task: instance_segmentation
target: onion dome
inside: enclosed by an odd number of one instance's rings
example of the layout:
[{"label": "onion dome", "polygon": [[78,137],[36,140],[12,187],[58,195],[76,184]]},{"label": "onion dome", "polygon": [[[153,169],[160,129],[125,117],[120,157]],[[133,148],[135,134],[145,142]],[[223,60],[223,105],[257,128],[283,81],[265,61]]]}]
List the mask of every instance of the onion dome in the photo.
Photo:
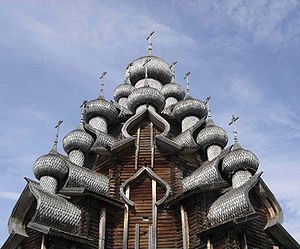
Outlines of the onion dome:
[{"label": "onion dome", "polygon": [[79,128],[68,133],[63,139],[63,147],[66,153],[69,154],[69,152],[75,149],[76,150],[80,150],[86,153],[87,152],[88,152],[92,145],[94,141],[92,136],[85,131],[83,129]]},{"label": "onion dome", "polygon": [[123,97],[127,98],[135,88],[132,85],[128,84],[124,83],[126,84],[122,84],[118,86],[115,90],[113,94],[114,99],[118,102],[120,98],[124,98]]},{"label": "onion dome", "polygon": [[136,89],[129,95],[128,100],[128,109],[134,113],[139,105],[148,104],[155,107],[157,112],[161,112],[163,110],[165,103],[165,99],[162,93],[158,90],[154,88],[150,87],[144,87]]},{"label": "onion dome", "polygon": [[259,161],[255,154],[248,150],[242,149],[240,145],[236,143],[233,148],[232,152],[231,152],[223,159],[222,166],[222,171],[226,177],[230,179],[231,177],[236,171],[241,170],[247,170],[251,172],[254,175],[257,170],[259,165]]},{"label": "onion dome", "polygon": [[[151,78],[155,79],[159,81],[163,84],[167,84],[171,81],[172,75],[172,73],[169,67],[168,63],[158,57],[150,55],[146,56],[144,56],[132,61],[130,68],[126,68],[125,75],[129,75],[131,84],[134,85],[140,80],[144,78],[145,74],[145,70],[143,65],[145,61],[145,60],[150,59],[152,59],[151,60],[148,65],[148,77]],[[128,72],[130,69],[130,73]]]},{"label": "onion dome", "polygon": [[66,177],[68,173],[68,167],[64,159],[56,152],[52,150],[49,153],[38,158],[35,162],[33,166],[33,171],[35,176],[39,181],[42,176],[51,176],[55,178],[59,181]]},{"label": "onion dome", "polygon": [[179,84],[173,83],[168,84],[164,85],[161,91],[163,94],[165,98],[172,97],[176,98],[179,101],[183,99],[185,95],[184,89]]},{"label": "onion dome", "polygon": [[[140,88],[142,87],[149,86],[158,90],[161,90],[163,86],[161,82],[157,80],[151,78],[146,78],[148,79],[142,79],[138,81],[135,85],[136,88]],[[148,75],[146,76],[148,77]]]},{"label": "onion dome", "polygon": [[86,103],[85,118],[87,121],[94,117],[100,116],[103,117],[110,123],[115,120],[118,115],[117,109],[115,107],[112,103],[100,97],[100,98],[93,100],[89,101]]},{"label": "onion dome", "polygon": [[190,98],[186,98],[185,100],[178,102],[175,106],[173,110],[173,114],[176,119],[180,121],[185,117],[190,116],[195,116],[200,118],[200,119],[206,116],[207,114],[207,110],[206,106],[204,102],[196,99]]},{"label": "onion dome", "polygon": [[223,128],[216,126],[212,121],[211,123],[207,125],[204,129],[201,130],[197,136],[197,142],[201,149],[204,150],[208,147],[212,145],[217,145],[221,147],[223,149],[227,144],[228,140],[228,136],[226,132]]}]

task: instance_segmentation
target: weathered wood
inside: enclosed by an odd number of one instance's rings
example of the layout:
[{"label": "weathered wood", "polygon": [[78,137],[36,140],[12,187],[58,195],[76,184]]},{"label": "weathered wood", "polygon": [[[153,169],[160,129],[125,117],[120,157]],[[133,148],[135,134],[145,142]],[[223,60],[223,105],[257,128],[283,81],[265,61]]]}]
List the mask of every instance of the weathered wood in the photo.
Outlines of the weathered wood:
[{"label": "weathered wood", "polygon": [[45,235],[42,236],[41,249],[46,249],[45,242]]},{"label": "weathered wood", "polygon": [[135,226],[135,249],[140,249],[140,226],[141,225],[137,224]]},{"label": "weathered wood", "polygon": [[140,125],[137,132],[137,137],[135,156],[135,170],[139,169],[138,168],[138,159],[139,155],[140,141],[140,132],[141,130]]},{"label": "weathered wood", "polygon": [[99,249],[103,249],[105,248],[105,244],[106,222],[106,208],[104,207],[100,209],[99,220],[99,243],[98,247]]},{"label": "weathered wood", "polygon": [[156,180],[152,180],[152,220],[153,218],[152,225],[152,248],[155,249],[157,248],[157,205],[156,201],[157,197],[156,193],[157,189],[157,185]]},{"label": "weathered wood", "polygon": [[154,166],[154,158],[155,152],[154,141],[153,137],[154,133],[153,128],[153,124],[154,123],[150,122],[150,138],[151,154],[151,168],[155,167]]},{"label": "weathered wood", "polygon": [[[123,249],[127,249],[128,247],[128,230],[129,214],[129,207],[126,203],[124,213],[124,220],[123,237]],[[126,189],[125,194],[128,199],[130,195],[130,188],[129,185]]]},{"label": "weathered wood", "polygon": [[183,249],[188,249],[189,247],[189,229],[187,215],[186,211],[184,209],[183,205],[180,206],[181,220],[182,228],[183,244]]}]

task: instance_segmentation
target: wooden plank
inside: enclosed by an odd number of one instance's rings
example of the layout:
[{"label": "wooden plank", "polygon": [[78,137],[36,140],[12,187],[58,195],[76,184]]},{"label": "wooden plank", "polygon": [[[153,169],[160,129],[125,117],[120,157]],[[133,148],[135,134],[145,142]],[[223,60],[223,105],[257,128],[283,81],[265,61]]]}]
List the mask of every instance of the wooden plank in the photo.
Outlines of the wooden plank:
[{"label": "wooden plank", "polygon": [[45,235],[42,236],[41,249],[46,249],[45,242]]},{"label": "wooden plank", "polygon": [[140,132],[141,130],[140,125],[137,132],[137,140],[136,144],[135,159],[135,170],[139,169],[138,168],[138,158],[139,154],[140,140]]},{"label": "wooden plank", "polygon": [[98,248],[100,249],[104,249],[105,247],[105,240],[106,224],[106,208],[104,207],[100,209],[99,220],[99,243]]},{"label": "wooden plank", "polygon": [[140,226],[139,224],[135,224],[135,249],[140,249]]},{"label": "wooden plank", "polygon": [[153,218],[152,225],[152,248],[155,249],[156,249],[157,245],[157,210],[156,199],[157,195],[156,194],[157,188],[157,184],[155,180],[152,180],[152,220]]},{"label": "wooden plank", "polygon": [[189,247],[189,230],[187,214],[185,210],[184,209],[183,205],[180,206],[181,220],[182,228],[183,244],[183,249],[188,249]]},{"label": "wooden plank", "polygon": [[153,238],[152,230],[153,232],[152,226],[149,226],[149,235],[148,244],[148,248],[150,249],[154,248],[152,246],[152,236]]},{"label": "wooden plank", "polygon": [[154,166],[154,157],[155,153],[154,140],[153,136],[154,134],[153,128],[153,124],[154,123],[150,122],[150,138],[151,154],[151,168],[155,167]]},{"label": "wooden plank", "polygon": [[[124,219],[123,236],[123,249],[127,249],[128,247],[128,231],[129,215],[129,207],[126,203],[124,213]],[[128,199],[130,195],[130,187],[128,186],[125,191],[125,194]]]}]

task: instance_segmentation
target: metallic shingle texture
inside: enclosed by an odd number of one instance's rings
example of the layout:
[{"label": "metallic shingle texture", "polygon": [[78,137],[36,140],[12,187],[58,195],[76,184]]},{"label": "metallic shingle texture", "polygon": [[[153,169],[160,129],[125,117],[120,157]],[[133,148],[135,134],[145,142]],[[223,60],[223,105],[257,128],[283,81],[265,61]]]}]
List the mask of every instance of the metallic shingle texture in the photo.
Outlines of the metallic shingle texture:
[{"label": "metallic shingle texture", "polygon": [[161,91],[165,97],[165,98],[172,97],[176,98],[179,101],[183,99],[185,95],[184,89],[179,84],[173,83],[168,84],[164,85]]},{"label": "metallic shingle texture", "polygon": [[230,190],[220,197],[213,203],[209,209],[207,217],[209,221],[212,226],[216,226],[234,220],[253,214],[255,211],[249,199],[249,192],[255,185],[258,182],[260,174],[254,176],[247,182],[243,185],[237,188]]},{"label": "metallic shingle texture", "polygon": [[58,183],[56,179],[56,178],[49,176],[42,176],[40,179],[40,186],[46,191],[50,193],[51,193],[55,194],[57,190],[57,187]]},{"label": "metallic shingle texture", "polygon": [[[154,79],[148,78],[147,81],[148,86],[149,86],[158,90],[161,91],[163,85],[162,84],[162,83]],[[138,81],[135,85],[136,88],[139,88],[147,86],[146,83],[146,79],[142,79]]]},{"label": "metallic shingle texture", "polygon": [[223,159],[222,166],[222,170],[225,175],[230,179],[232,175],[233,174],[238,170],[248,170],[254,174],[257,170],[259,165],[259,161],[258,159],[251,151],[242,149],[236,149],[231,152]]},{"label": "metallic shingle texture", "polygon": [[87,102],[85,106],[85,117],[86,121],[90,120],[93,117],[99,116],[101,117],[105,117],[108,121],[109,123],[115,120],[118,115],[118,113],[116,109],[112,103],[103,99],[99,98],[99,99],[92,100]]},{"label": "metallic shingle texture", "polygon": [[65,161],[61,155],[57,153],[52,153],[50,152],[49,154],[39,157],[35,162],[33,166],[33,171],[37,179],[39,179],[43,176],[50,176],[54,177],[59,181],[68,175],[68,167]]},{"label": "metallic shingle texture", "polygon": [[185,148],[194,149],[198,149],[199,147],[197,143],[195,141],[192,134],[191,130],[187,130],[181,133],[173,139],[174,141],[182,147]]},{"label": "metallic shingle texture", "polygon": [[127,98],[135,88],[135,87],[131,86],[133,85],[127,84],[122,84],[118,86],[115,90],[113,94],[114,99],[118,102],[120,98],[126,97]]},{"label": "metallic shingle texture", "polygon": [[181,121],[184,117],[189,116],[196,116],[200,118],[202,118],[207,115],[207,110],[206,106],[204,102],[196,99],[190,98],[189,98],[182,101],[178,102],[175,106],[173,110],[173,114],[177,120]]},{"label": "metallic shingle texture", "polygon": [[88,124],[94,128],[95,129],[102,132],[107,133],[107,125],[108,127],[107,123],[106,118],[98,116],[96,117],[94,117],[89,120]]},{"label": "metallic shingle texture", "polygon": [[222,148],[224,148],[227,144],[228,140],[228,136],[225,130],[220,127],[216,126],[210,126],[206,127],[199,132],[197,136],[197,142],[202,150],[205,150],[208,146],[213,145],[218,145]]},{"label": "metallic shingle texture", "polygon": [[88,190],[98,193],[106,194],[108,191],[109,183],[109,179],[105,176],[99,173],[97,173],[89,169],[75,165],[76,164],[69,163],[69,174],[66,182],[64,188],[67,188],[82,187]]},{"label": "metallic shingle texture", "polygon": [[189,176],[184,178],[182,182],[183,187],[183,191],[187,191],[196,188],[200,187],[203,185],[215,183],[219,183],[221,182],[226,183],[222,177],[221,176],[218,169],[218,165],[220,161],[221,160],[217,159],[213,161],[201,166],[197,169]]},{"label": "metallic shingle texture", "polygon": [[133,112],[135,112],[138,106],[139,106],[143,104],[148,104],[156,107],[156,111],[160,113],[163,109],[165,104],[165,99],[162,93],[158,90],[154,88],[150,87],[142,87],[144,88],[139,88],[135,90],[129,95],[128,100],[128,109]]},{"label": "metallic shingle texture", "polygon": [[116,141],[116,139],[110,135],[106,133],[102,132],[97,132],[96,135],[97,135],[97,139],[96,140],[92,147],[92,148],[99,147],[103,147],[109,149],[113,146]]},{"label": "metallic shingle texture", "polygon": [[72,150],[71,152],[70,150],[69,156],[69,160],[75,164],[77,165],[82,166],[84,165],[85,157],[84,153],[80,150]]},{"label": "metallic shingle texture", "polygon": [[[172,73],[169,67],[168,63],[167,63],[161,59],[155,56],[145,56],[137,59],[132,62],[132,66],[128,68],[125,72],[125,75],[130,75],[130,82],[131,80],[132,85],[134,85],[141,79],[145,78],[145,69],[143,65],[144,63],[147,59],[151,59],[151,60],[147,65],[148,74],[148,78],[152,78],[157,80],[161,82],[162,84],[166,84],[170,82],[172,77]],[[128,72],[130,69],[130,74]]]},{"label": "metallic shingle texture", "polygon": [[33,216],[31,221],[42,225],[47,226],[69,232],[73,232],[80,226],[81,213],[80,209],[62,197],[58,195],[49,193],[44,191],[37,183],[30,182],[29,187],[31,192],[37,200],[37,205],[35,213]]},{"label": "metallic shingle texture", "polygon": [[63,147],[65,151],[65,152],[69,154],[70,152],[71,151],[75,149],[76,150],[80,149],[81,150],[84,152],[88,152],[94,141],[92,136],[86,132],[82,129],[77,129],[73,131],[72,131],[66,135],[63,139]]}]

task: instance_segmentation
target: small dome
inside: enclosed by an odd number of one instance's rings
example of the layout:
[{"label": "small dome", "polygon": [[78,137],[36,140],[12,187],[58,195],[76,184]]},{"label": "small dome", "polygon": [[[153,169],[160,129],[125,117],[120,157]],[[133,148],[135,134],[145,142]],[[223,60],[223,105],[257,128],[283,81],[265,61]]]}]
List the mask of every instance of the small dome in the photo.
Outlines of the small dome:
[{"label": "small dome", "polygon": [[198,133],[197,138],[197,142],[201,149],[204,150],[208,147],[212,145],[218,145],[223,149],[227,144],[228,140],[228,136],[226,132],[223,128],[214,125],[210,125],[208,126],[207,126]]},{"label": "small dome", "polygon": [[85,113],[85,118],[87,121],[94,117],[98,116],[106,118],[106,119],[109,123],[115,120],[118,115],[117,109],[115,107],[112,103],[104,99],[100,98],[98,99],[92,100],[87,102],[85,106],[86,106]]},{"label": "small dome", "polygon": [[229,154],[224,157],[222,164],[222,171],[225,175],[227,177],[230,179],[233,174],[238,170],[247,170],[251,172],[254,175],[257,170],[259,165],[259,161],[255,154],[248,150],[243,149],[237,144],[234,145],[235,148]]},{"label": "small dome", "polygon": [[136,89],[129,95],[128,100],[128,109],[133,112],[135,112],[137,108],[138,107],[143,104],[148,104],[153,106],[156,107],[157,112],[161,112],[163,110],[165,103],[165,99],[162,93],[158,90],[154,88],[150,87],[144,87]]},{"label": "small dome", "polygon": [[78,149],[86,153],[87,152],[88,152],[92,145],[94,141],[92,136],[86,132],[82,129],[79,128],[68,133],[63,139],[63,147],[66,153],[68,153],[73,150],[78,150]]},{"label": "small dome", "polygon": [[42,156],[38,158],[35,162],[33,166],[33,171],[36,178],[39,179],[43,176],[51,176],[57,179],[58,181],[62,179],[67,176],[68,172],[68,167],[64,159],[57,153],[53,153],[49,152],[51,153]]},{"label": "small dome", "polygon": [[[163,85],[162,84],[160,81],[150,78],[147,78],[147,85],[150,87],[154,88],[158,90],[161,90]],[[145,87],[146,85],[146,79],[142,79],[138,81],[135,85],[136,89],[137,88]]]},{"label": "small dome", "polygon": [[163,94],[165,98],[172,97],[176,98],[179,101],[183,99],[185,95],[185,92],[183,88],[179,84],[173,83],[168,84],[164,85],[161,91]]},{"label": "small dome", "polygon": [[[145,69],[143,65],[144,63],[147,59],[151,59],[151,60],[148,64],[147,68],[148,74],[148,78],[152,78],[157,80],[161,82],[163,84],[167,84],[171,81],[172,75],[172,73],[169,67],[169,64],[167,63],[163,60],[155,56],[145,56],[137,59],[133,61],[131,66],[125,71],[125,75],[130,75],[130,80],[132,84],[133,85],[134,85],[140,80],[144,78],[145,78]],[[130,69],[130,74],[129,72]]]},{"label": "small dome", "polygon": [[118,102],[120,98],[125,97],[127,98],[135,88],[135,87],[131,86],[133,85],[127,84],[122,84],[118,86],[115,90],[113,94],[114,99]]},{"label": "small dome", "polygon": [[207,110],[206,106],[204,102],[196,99],[190,98],[188,98],[184,100],[177,103],[174,108],[173,110],[173,114],[177,120],[182,121],[183,118],[189,116],[196,116],[200,118],[200,119],[206,116],[207,114]]}]

